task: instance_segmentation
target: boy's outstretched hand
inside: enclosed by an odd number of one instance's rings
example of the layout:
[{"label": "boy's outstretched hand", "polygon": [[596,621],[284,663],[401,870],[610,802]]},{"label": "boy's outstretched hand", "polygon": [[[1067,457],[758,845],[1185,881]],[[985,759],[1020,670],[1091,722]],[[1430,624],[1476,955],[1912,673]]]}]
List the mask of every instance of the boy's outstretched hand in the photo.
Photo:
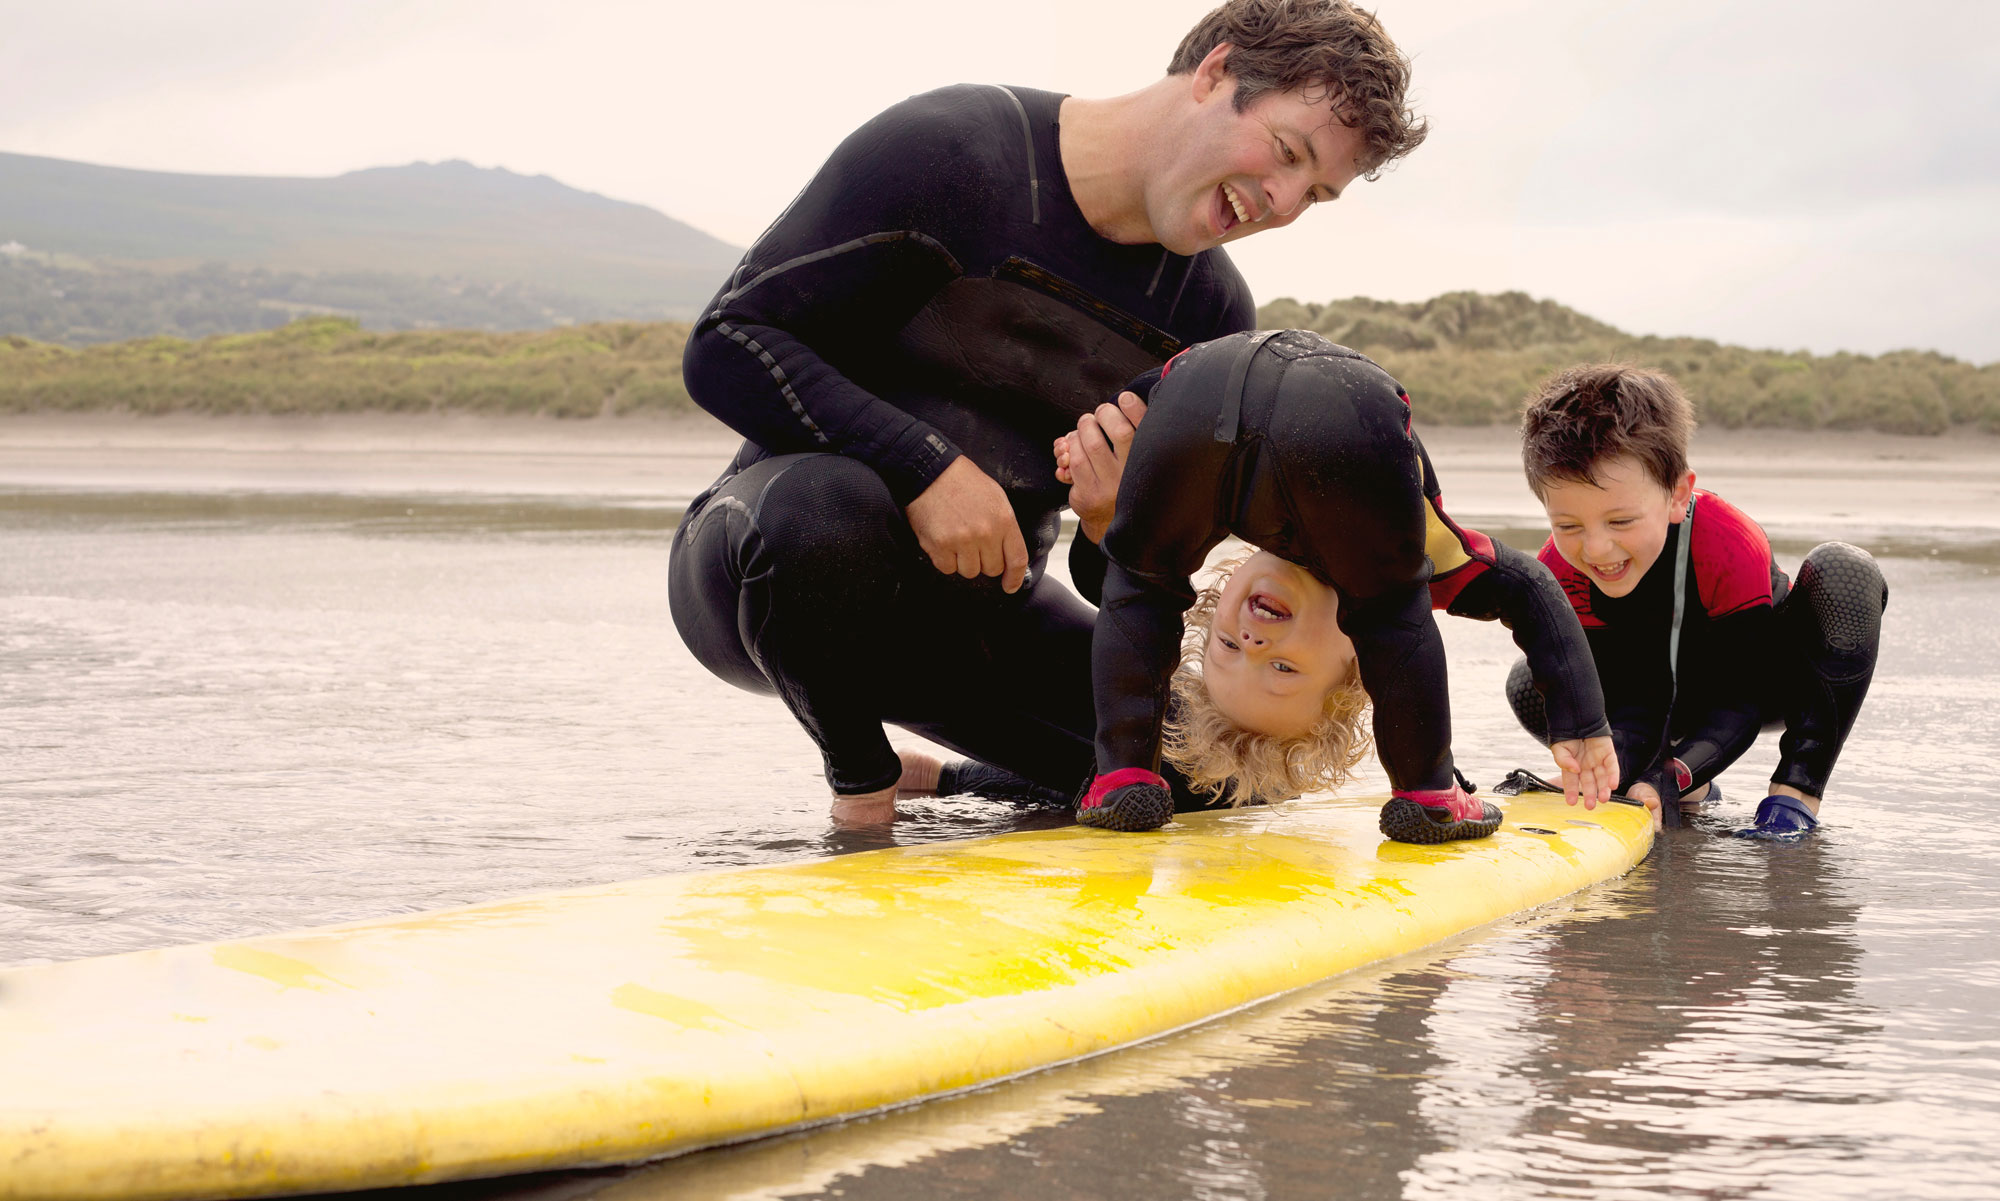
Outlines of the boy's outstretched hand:
[{"label": "boy's outstretched hand", "polygon": [[1609,802],[1616,788],[1619,772],[1613,740],[1609,735],[1589,738],[1558,741],[1551,745],[1551,751],[1561,777],[1566,803],[1574,806],[1581,796],[1585,809],[1594,809],[1598,804]]}]

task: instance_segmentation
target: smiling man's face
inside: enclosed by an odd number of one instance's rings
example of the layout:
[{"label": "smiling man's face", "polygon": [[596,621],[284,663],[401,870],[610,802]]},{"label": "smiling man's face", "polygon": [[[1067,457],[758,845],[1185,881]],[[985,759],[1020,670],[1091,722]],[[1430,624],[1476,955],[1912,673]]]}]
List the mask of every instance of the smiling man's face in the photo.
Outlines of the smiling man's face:
[{"label": "smiling man's face", "polygon": [[1324,92],[1274,92],[1263,94],[1239,112],[1234,106],[1235,78],[1206,61],[1189,84],[1195,101],[1190,120],[1172,147],[1162,147],[1166,164],[1145,190],[1146,211],[1156,240],[1177,254],[1192,254],[1251,234],[1288,225],[1315,205],[1336,199],[1360,172],[1359,160],[1366,147],[1360,131],[1338,123]]}]

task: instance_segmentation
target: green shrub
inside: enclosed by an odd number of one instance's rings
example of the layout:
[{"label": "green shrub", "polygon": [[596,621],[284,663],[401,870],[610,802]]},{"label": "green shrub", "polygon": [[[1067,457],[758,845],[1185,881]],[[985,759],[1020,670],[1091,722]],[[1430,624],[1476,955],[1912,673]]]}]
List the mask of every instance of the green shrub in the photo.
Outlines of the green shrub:
[{"label": "green shrub", "polygon": [[[680,413],[694,409],[680,378],[688,325],[674,322],[607,322],[528,332],[456,330],[370,331],[350,317],[309,316],[270,331],[189,339],[154,337],[73,349],[17,336],[0,337],[0,412],[118,410],[140,413],[295,413],[464,411],[574,417],[619,413]],[[1691,338],[1634,337],[1553,302],[1514,292],[1492,295],[1458,291],[1413,305],[1358,297],[1321,304],[1276,299],[1258,312],[1262,326],[1310,328],[1374,357],[1409,390],[1419,421],[1461,425],[1512,424],[1525,397],[1550,373],[1580,361],[1620,361],[1659,368],[1681,379],[1706,423],[1727,427],[1867,429],[1903,433],[1937,433],[1958,425],[2000,431],[2000,364],[1977,367],[1934,352],[1900,351],[1877,357],[1755,350]]]},{"label": "green shrub", "polygon": [[420,412],[441,409],[578,418],[612,412],[687,412],[694,408],[680,382],[681,359],[689,328],[686,324],[619,322],[519,333],[426,330],[381,333],[365,330],[352,318],[306,317],[275,330],[200,339],[151,338],[70,349],[16,337],[0,338],[0,412],[112,410],[135,412],[265,413]]},{"label": "green shrub", "polygon": [[1281,298],[1259,310],[1259,324],[1265,328],[1306,327],[1373,357],[1409,390],[1418,420],[1449,424],[1511,423],[1541,379],[1567,366],[1586,361],[1617,361],[1663,370],[1676,377],[1694,400],[1702,421],[1724,427],[1864,429],[1896,433],[1937,434],[1959,424],[2000,432],[2000,364],[1977,367],[1931,351],[1899,351],[1877,357],[1843,354],[1824,356],[1721,345],[1708,339],[1635,337],[1557,304],[1514,292],[1495,295],[1461,292],[1410,305],[1357,298],[1312,305]]}]

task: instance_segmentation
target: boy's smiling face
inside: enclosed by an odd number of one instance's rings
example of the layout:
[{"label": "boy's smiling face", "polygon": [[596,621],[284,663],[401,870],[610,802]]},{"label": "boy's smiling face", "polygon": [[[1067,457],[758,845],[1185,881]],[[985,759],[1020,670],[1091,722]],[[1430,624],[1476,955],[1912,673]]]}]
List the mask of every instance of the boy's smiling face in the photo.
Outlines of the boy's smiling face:
[{"label": "boy's smiling face", "polygon": [[1660,485],[1636,457],[1620,455],[1595,464],[1596,484],[1554,479],[1544,484],[1544,502],[1557,551],[1609,597],[1628,596],[1662,552],[1670,525],[1681,522],[1696,479],[1692,470],[1671,490]]}]

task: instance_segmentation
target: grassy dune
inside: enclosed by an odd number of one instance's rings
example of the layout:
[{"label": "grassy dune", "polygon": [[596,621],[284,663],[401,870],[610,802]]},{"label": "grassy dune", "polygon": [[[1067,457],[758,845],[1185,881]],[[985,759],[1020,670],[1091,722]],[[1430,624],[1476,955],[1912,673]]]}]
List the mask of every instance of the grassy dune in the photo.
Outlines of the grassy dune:
[{"label": "grassy dune", "polygon": [[[462,331],[371,333],[349,319],[313,316],[272,331],[188,340],[152,338],[73,349],[18,337],[0,338],[0,412],[111,410],[139,413],[299,413],[455,411],[571,417],[692,410],[679,373],[689,326],[678,323],[603,323],[524,333]],[[1667,369],[1688,388],[1705,422],[1726,427],[1821,428],[1928,434],[1972,426],[2000,433],[2000,364],[1977,367],[1931,352],[1903,351],[1876,357],[1753,350],[1699,339],[1634,337],[1562,306],[1516,293],[1489,295],[1465,292],[1413,305],[1356,299],[1314,305],[1281,298],[1260,309],[1260,325],[1311,328],[1372,355],[1408,387],[1423,421],[1470,425],[1511,422],[1528,391],[1547,373],[1580,360],[1613,359]]]},{"label": "grassy dune", "polygon": [[1477,425],[1514,421],[1524,398],[1546,374],[1582,361],[1621,361],[1661,369],[1675,376],[1693,398],[1704,423],[1731,428],[1858,429],[1910,434],[1937,434],[1959,425],[2000,432],[2000,363],[1977,367],[1934,352],[1900,351],[1880,356],[1754,350],[1701,339],[1632,336],[1551,301],[1538,301],[1520,292],[1491,295],[1460,291],[1411,305],[1355,298],[1319,305],[1279,299],[1259,310],[1260,326],[1310,328],[1374,357],[1410,391],[1420,419],[1446,424]]},{"label": "grassy dune", "polygon": [[0,412],[115,410],[144,414],[179,412],[210,413],[466,412],[582,417],[693,410],[681,380],[681,359],[689,328],[683,323],[605,323],[520,333],[462,331],[372,332],[345,318],[312,317],[263,333],[215,336],[193,341],[159,337],[73,349],[16,337],[0,338]]}]

